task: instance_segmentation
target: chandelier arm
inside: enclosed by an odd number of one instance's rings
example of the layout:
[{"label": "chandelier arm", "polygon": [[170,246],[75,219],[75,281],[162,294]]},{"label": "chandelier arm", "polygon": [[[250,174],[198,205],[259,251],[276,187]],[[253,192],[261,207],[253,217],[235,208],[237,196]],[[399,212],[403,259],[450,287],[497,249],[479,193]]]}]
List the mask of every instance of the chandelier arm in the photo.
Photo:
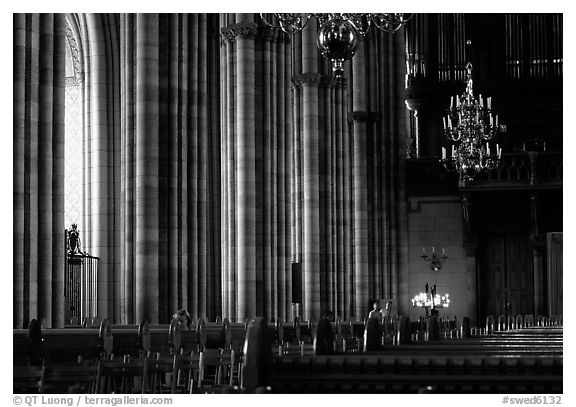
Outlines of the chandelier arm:
[{"label": "chandelier arm", "polygon": [[456,131],[452,131],[448,130],[446,134],[446,137],[450,140],[456,142],[460,141],[461,137],[461,136],[460,132]]},{"label": "chandelier arm", "polygon": [[[280,25],[276,25],[272,23],[269,22],[264,15],[264,13],[259,13],[260,18],[265,25],[274,28],[280,28]],[[274,14],[275,16],[277,15],[275,14]]]},{"label": "chandelier arm", "polygon": [[466,63],[467,76],[467,80],[466,95],[464,96],[468,96],[473,100],[474,100],[473,93],[473,87],[472,70],[473,66],[471,62]]},{"label": "chandelier arm", "polygon": [[[294,32],[299,32],[303,30],[309,22],[311,15],[310,13],[306,13],[305,16],[304,22],[298,27],[295,28],[298,29]],[[298,17],[298,21],[302,22],[302,17]]]},{"label": "chandelier arm", "polygon": [[268,26],[274,28],[280,29],[284,32],[288,34],[294,34],[303,30],[307,24],[310,18],[310,14],[306,14],[303,24],[302,21],[302,17],[286,13],[273,13],[274,16],[278,23],[277,25],[269,22],[264,15],[264,13],[259,13],[261,20]]},{"label": "chandelier arm", "polygon": [[[373,24],[382,31],[386,32],[393,33],[400,29],[407,21],[404,17],[404,13],[376,13],[371,15]],[[411,18],[412,16],[408,17]]]},{"label": "chandelier arm", "polygon": [[[372,14],[354,13],[347,13],[342,15],[352,26],[356,31],[356,32],[362,36],[366,35],[370,28],[372,20]],[[365,24],[362,23],[365,21]]]}]

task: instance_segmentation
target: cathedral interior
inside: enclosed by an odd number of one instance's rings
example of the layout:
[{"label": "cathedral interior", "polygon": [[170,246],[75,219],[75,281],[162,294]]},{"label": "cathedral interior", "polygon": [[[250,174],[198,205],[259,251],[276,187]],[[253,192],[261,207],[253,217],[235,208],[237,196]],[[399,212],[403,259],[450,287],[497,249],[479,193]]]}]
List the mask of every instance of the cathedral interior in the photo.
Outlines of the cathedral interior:
[{"label": "cathedral interior", "polygon": [[13,331],[28,330],[32,320],[40,321],[43,330],[60,329],[88,320],[107,321],[114,327],[146,323],[169,326],[176,311],[186,310],[192,322],[243,324],[255,320],[267,325],[323,320],[367,323],[373,303],[413,322],[434,317],[483,330],[489,319],[546,321],[543,325],[559,325],[563,311],[563,15],[550,13],[419,13],[386,19],[389,15],[325,14],[304,17],[284,14],[27,14],[13,14]]}]

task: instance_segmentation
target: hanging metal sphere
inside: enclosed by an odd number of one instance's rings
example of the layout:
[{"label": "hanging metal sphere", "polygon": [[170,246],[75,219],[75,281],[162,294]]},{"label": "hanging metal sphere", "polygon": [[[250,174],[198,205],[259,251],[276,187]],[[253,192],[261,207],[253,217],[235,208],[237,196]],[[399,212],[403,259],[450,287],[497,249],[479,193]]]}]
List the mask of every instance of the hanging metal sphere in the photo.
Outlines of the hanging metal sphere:
[{"label": "hanging metal sphere", "polygon": [[354,56],[357,44],[357,33],[353,26],[346,20],[339,18],[334,18],[322,25],[318,37],[317,45],[323,56],[332,61],[334,73],[338,76],[342,74],[342,62]]}]

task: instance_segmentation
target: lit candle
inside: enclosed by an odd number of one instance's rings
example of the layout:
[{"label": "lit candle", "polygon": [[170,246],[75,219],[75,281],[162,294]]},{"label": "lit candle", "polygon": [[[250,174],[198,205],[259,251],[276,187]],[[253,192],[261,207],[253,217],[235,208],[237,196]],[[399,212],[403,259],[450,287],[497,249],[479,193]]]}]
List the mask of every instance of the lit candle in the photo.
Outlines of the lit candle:
[{"label": "lit candle", "polygon": [[444,256],[445,254],[445,248],[442,248],[442,252]]},{"label": "lit candle", "polygon": [[446,151],[445,147],[442,147],[442,159],[446,160],[444,159],[446,159]]},{"label": "lit candle", "polygon": [[493,123],[493,117],[491,113],[490,115],[490,124],[492,127]]},{"label": "lit candle", "polygon": [[452,121],[450,116],[448,116],[448,124],[450,129],[452,129]]},{"label": "lit candle", "polygon": [[434,255],[435,251],[435,246],[432,246],[432,252]]},{"label": "lit candle", "polygon": [[486,149],[487,155],[490,155],[490,147],[488,142],[486,142]]},{"label": "lit candle", "polygon": [[450,107],[452,110],[454,103],[454,98],[453,96],[451,98]]},{"label": "lit candle", "polygon": [[446,130],[447,125],[446,124],[446,119],[447,118],[443,117],[443,126]]},{"label": "lit candle", "polygon": [[425,247],[422,247],[422,251],[424,255],[425,253]]},{"label": "lit candle", "polygon": [[455,155],[455,145],[450,146],[452,147],[451,152],[452,153],[451,156],[454,157]]},{"label": "lit candle", "polygon": [[498,115],[496,115],[495,124],[496,127],[498,127]]},{"label": "lit candle", "polygon": [[487,105],[488,109],[491,109],[491,97],[488,97],[487,100]]},{"label": "lit candle", "polygon": [[483,95],[479,94],[479,99],[480,107],[483,107],[483,103],[482,96]]}]

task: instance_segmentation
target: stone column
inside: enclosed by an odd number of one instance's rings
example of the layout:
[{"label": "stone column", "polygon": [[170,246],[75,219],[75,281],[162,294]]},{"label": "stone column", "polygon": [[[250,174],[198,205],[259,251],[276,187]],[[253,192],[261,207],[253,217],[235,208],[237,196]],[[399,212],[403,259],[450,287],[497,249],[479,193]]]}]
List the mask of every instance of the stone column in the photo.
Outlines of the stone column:
[{"label": "stone column", "polygon": [[158,286],[159,282],[158,263],[159,240],[158,175],[159,144],[158,135],[158,90],[159,86],[158,59],[159,17],[155,14],[139,14],[136,19],[136,91],[135,177],[135,288],[135,318],[146,319],[151,323],[159,323],[159,303]]},{"label": "stone column", "polygon": [[237,85],[236,94],[237,104],[236,108],[237,126],[236,151],[237,193],[236,211],[237,217],[237,269],[238,275],[237,298],[237,319],[241,321],[256,316],[256,232],[256,162],[255,109],[255,81],[254,64],[255,55],[254,38],[256,27],[251,20],[252,14],[237,14],[237,20],[239,32],[236,39],[237,55]]},{"label": "stone column", "polygon": [[[120,151],[121,159],[121,167],[120,210],[121,272],[120,280],[121,290],[120,296],[121,300],[120,308],[122,316],[119,323],[129,323],[136,320],[134,316],[133,286],[134,282],[134,215],[135,211],[134,168],[134,123],[132,110],[135,103],[132,89],[135,82],[133,69],[122,69],[121,80],[121,91],[123,95],[123,107],[121,111],[121,117],[120,132],[123,137]],[[120,53],[122,68],[126,65],[132,66],[132,58],[135,38],[131,33],[135,16],[131,14],[122,14],[120,18],[120,42],[121,46]]]},{"label": "stone column", "polygon": [[222,130],[221,155],[222,168],[221,172],[222,198],[222,229],[221,233],[222,247],[222,317],[234,320],[236,312],[236,249],[236,223],[235,218],[236,196],[236,172],[235,137],[236,133],[235,120],[236,109],[235,104],[236,100],[235,95],[236,72],[235,65],[236,53],[235,32],[226,28],[228,24],[227,17],[229,16],[225,14],[220,16],[220,25],[222,29],[221,56],[221,110],[222,114],[221,121]]},{"label": "stone column", "polygon": [[65,19],[63,14],[14,14],[14,87],[13,100],[14,104],[13,193],[13,227],[14,231],[13,264],[13,299],[14,303],[13,324],[15,328],[24,328],[32,318],[43,320],[43,327],[63,327],[64,320],[64,161],[64,76]]},{"label": "stone column", "polygon": [[318,72],[317,29],[313,22],[308,24],[302,33],[302,74],[299,79],[302,85],[303,126],[302,131],[302,183],[303,205],[302,211],[303,225],[303,305],[304,317],[307,321],[313,318],[317,321],[320,316],[320,229],[319,224],[320,214],[319,191],[319,170],[318,166],[319,154],[318,105],[318,86],[321,78]]},{"label": "stone column", "polygon": [[118,22],[113,15],[103,14],[88,14],[80,16],[82,39],[86,77],[83,90],[84,96],[84,121],[85,169],[84,199],[88,207],[85,211],[83,224],[84,240],[84,249],[92,255],[99,257],[97,289],[97,313],[99,317],[119,321],[122,308],[118,306],[120,291],[120,258],[119,231],[120,211],[118,205],[120,194],[120,158],[119,153],[121,149],[119,133],[120,95],[119,55],[117,31]]},{"label": "stone column", "polygon": [[353,150],[353,182],[354,188],[353,192],[354,218],[354,292],[355,296],[354,309],[354,317],[358,320],[363,320],[370,308],[370,300],[374,301],[377,298],[369,298],[370,290],[369,271],[374,264],[370,262],[370,241],[369,232],[371,217],[369,213],[369,155],[372,147],[369,143],[369,126],[370,116],[367,97],[368,88],[365,48],[365,43],[362,39],[358,44],[356,54],[352,60],[352,111],[349,117],[352,124]]}]

